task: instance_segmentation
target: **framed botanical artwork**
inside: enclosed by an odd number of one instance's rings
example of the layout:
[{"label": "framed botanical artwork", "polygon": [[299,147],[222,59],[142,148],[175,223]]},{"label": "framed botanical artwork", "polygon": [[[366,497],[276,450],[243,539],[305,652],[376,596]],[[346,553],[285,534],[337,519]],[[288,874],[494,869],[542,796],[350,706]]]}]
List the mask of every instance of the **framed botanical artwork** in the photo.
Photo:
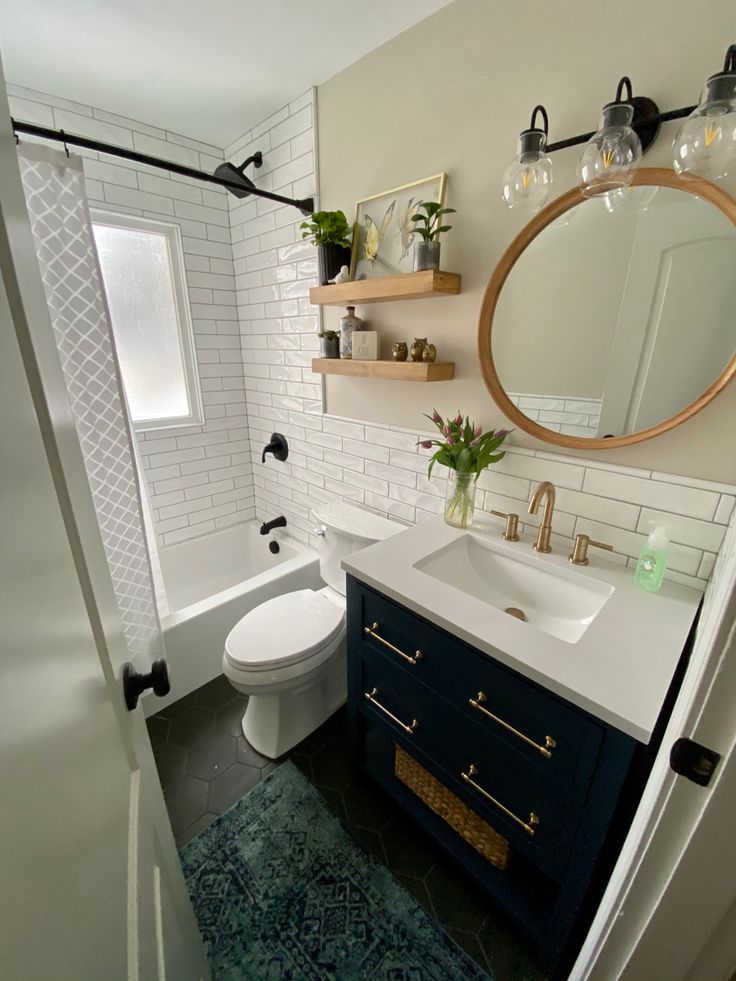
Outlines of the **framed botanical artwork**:
[{"label": "framed botanical artwork", "polygon": [[430,201],[443,205],[447,178],[445,172],[357,201],[351,264],[351,279],[358,280],[413,271],[413,248],[414,237],[412,217],[421,202]]}]

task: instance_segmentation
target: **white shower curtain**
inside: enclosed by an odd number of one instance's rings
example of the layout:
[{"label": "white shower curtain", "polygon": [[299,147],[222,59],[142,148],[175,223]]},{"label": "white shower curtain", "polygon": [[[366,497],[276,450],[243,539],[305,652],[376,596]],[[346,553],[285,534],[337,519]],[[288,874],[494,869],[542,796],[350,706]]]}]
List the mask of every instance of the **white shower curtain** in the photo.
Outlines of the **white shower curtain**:
[{"label": "white shower curtain", "polygon": [[134,457],[134,448],[87,203],[81,159],[43,146],[29,144],[19,146],[19,162],[35,246],[54,333],[129,652],[139,669],[145,668],[163,649]]}]

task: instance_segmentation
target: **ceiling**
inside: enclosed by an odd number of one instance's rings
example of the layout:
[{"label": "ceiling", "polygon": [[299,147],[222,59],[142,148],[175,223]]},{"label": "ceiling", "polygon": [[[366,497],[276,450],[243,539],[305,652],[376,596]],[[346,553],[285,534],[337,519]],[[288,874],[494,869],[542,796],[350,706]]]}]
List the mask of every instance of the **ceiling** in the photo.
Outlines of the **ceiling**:
[{"label": "ceiling", "polygon": [[95,106],[193,138],[224,147],[313,84],[319,84],[380,45],[447,4],[449,0],[239,0],[155,0],[5,0],[0,6],[0,46],[7,81]]}]

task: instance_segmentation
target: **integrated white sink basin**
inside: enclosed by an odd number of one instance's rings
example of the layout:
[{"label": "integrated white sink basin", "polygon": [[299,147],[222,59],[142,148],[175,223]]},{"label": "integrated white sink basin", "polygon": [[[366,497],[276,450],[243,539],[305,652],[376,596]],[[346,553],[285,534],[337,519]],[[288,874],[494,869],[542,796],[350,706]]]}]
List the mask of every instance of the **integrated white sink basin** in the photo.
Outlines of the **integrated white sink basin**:
[{"label": "integrated white sink basin", "polygon": [[[677,583],[665,582],[658,593],[643,592],[633,580],[633,568],[595,552],[584,569],[573,568],[568,561],[570,546],[553,542],[551,554],[540,554],[533,550],[534,535],[526,530],[517,543],[503,542],[498,521],[478,514],[470,531],[451,528],[439,515],[344,558],[341,565],[350,575],[475,648],[642,742],[649,742],[702,594]],[[504,611],[511,606],[524,611],[526,623]]]},{"label": "integrated white sink basin", "polygon": [[413,563],[414,568],[502,611],[509,611],[535,628],[570,644],[578,642],[613,593],[614,587],[572,570],[542,565],[536,556],[527,557],[520,554],[514,557],[502,553],[490,543],[466,534]]}]

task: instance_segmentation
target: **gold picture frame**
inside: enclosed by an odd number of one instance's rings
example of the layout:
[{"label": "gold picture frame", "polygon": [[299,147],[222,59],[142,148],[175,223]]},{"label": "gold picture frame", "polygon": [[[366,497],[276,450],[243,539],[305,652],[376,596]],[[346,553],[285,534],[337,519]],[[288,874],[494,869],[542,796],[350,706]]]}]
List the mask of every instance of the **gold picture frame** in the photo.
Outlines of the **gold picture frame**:
[{"label": "gold picture frame", "polygon": [[444,207],[447,173],[442,172],[359,200],[356,204],[350,273],[352,281],[411,272],[413,267],[412,245],[414,238],[412,216],[422,201],[435,201]]}]

